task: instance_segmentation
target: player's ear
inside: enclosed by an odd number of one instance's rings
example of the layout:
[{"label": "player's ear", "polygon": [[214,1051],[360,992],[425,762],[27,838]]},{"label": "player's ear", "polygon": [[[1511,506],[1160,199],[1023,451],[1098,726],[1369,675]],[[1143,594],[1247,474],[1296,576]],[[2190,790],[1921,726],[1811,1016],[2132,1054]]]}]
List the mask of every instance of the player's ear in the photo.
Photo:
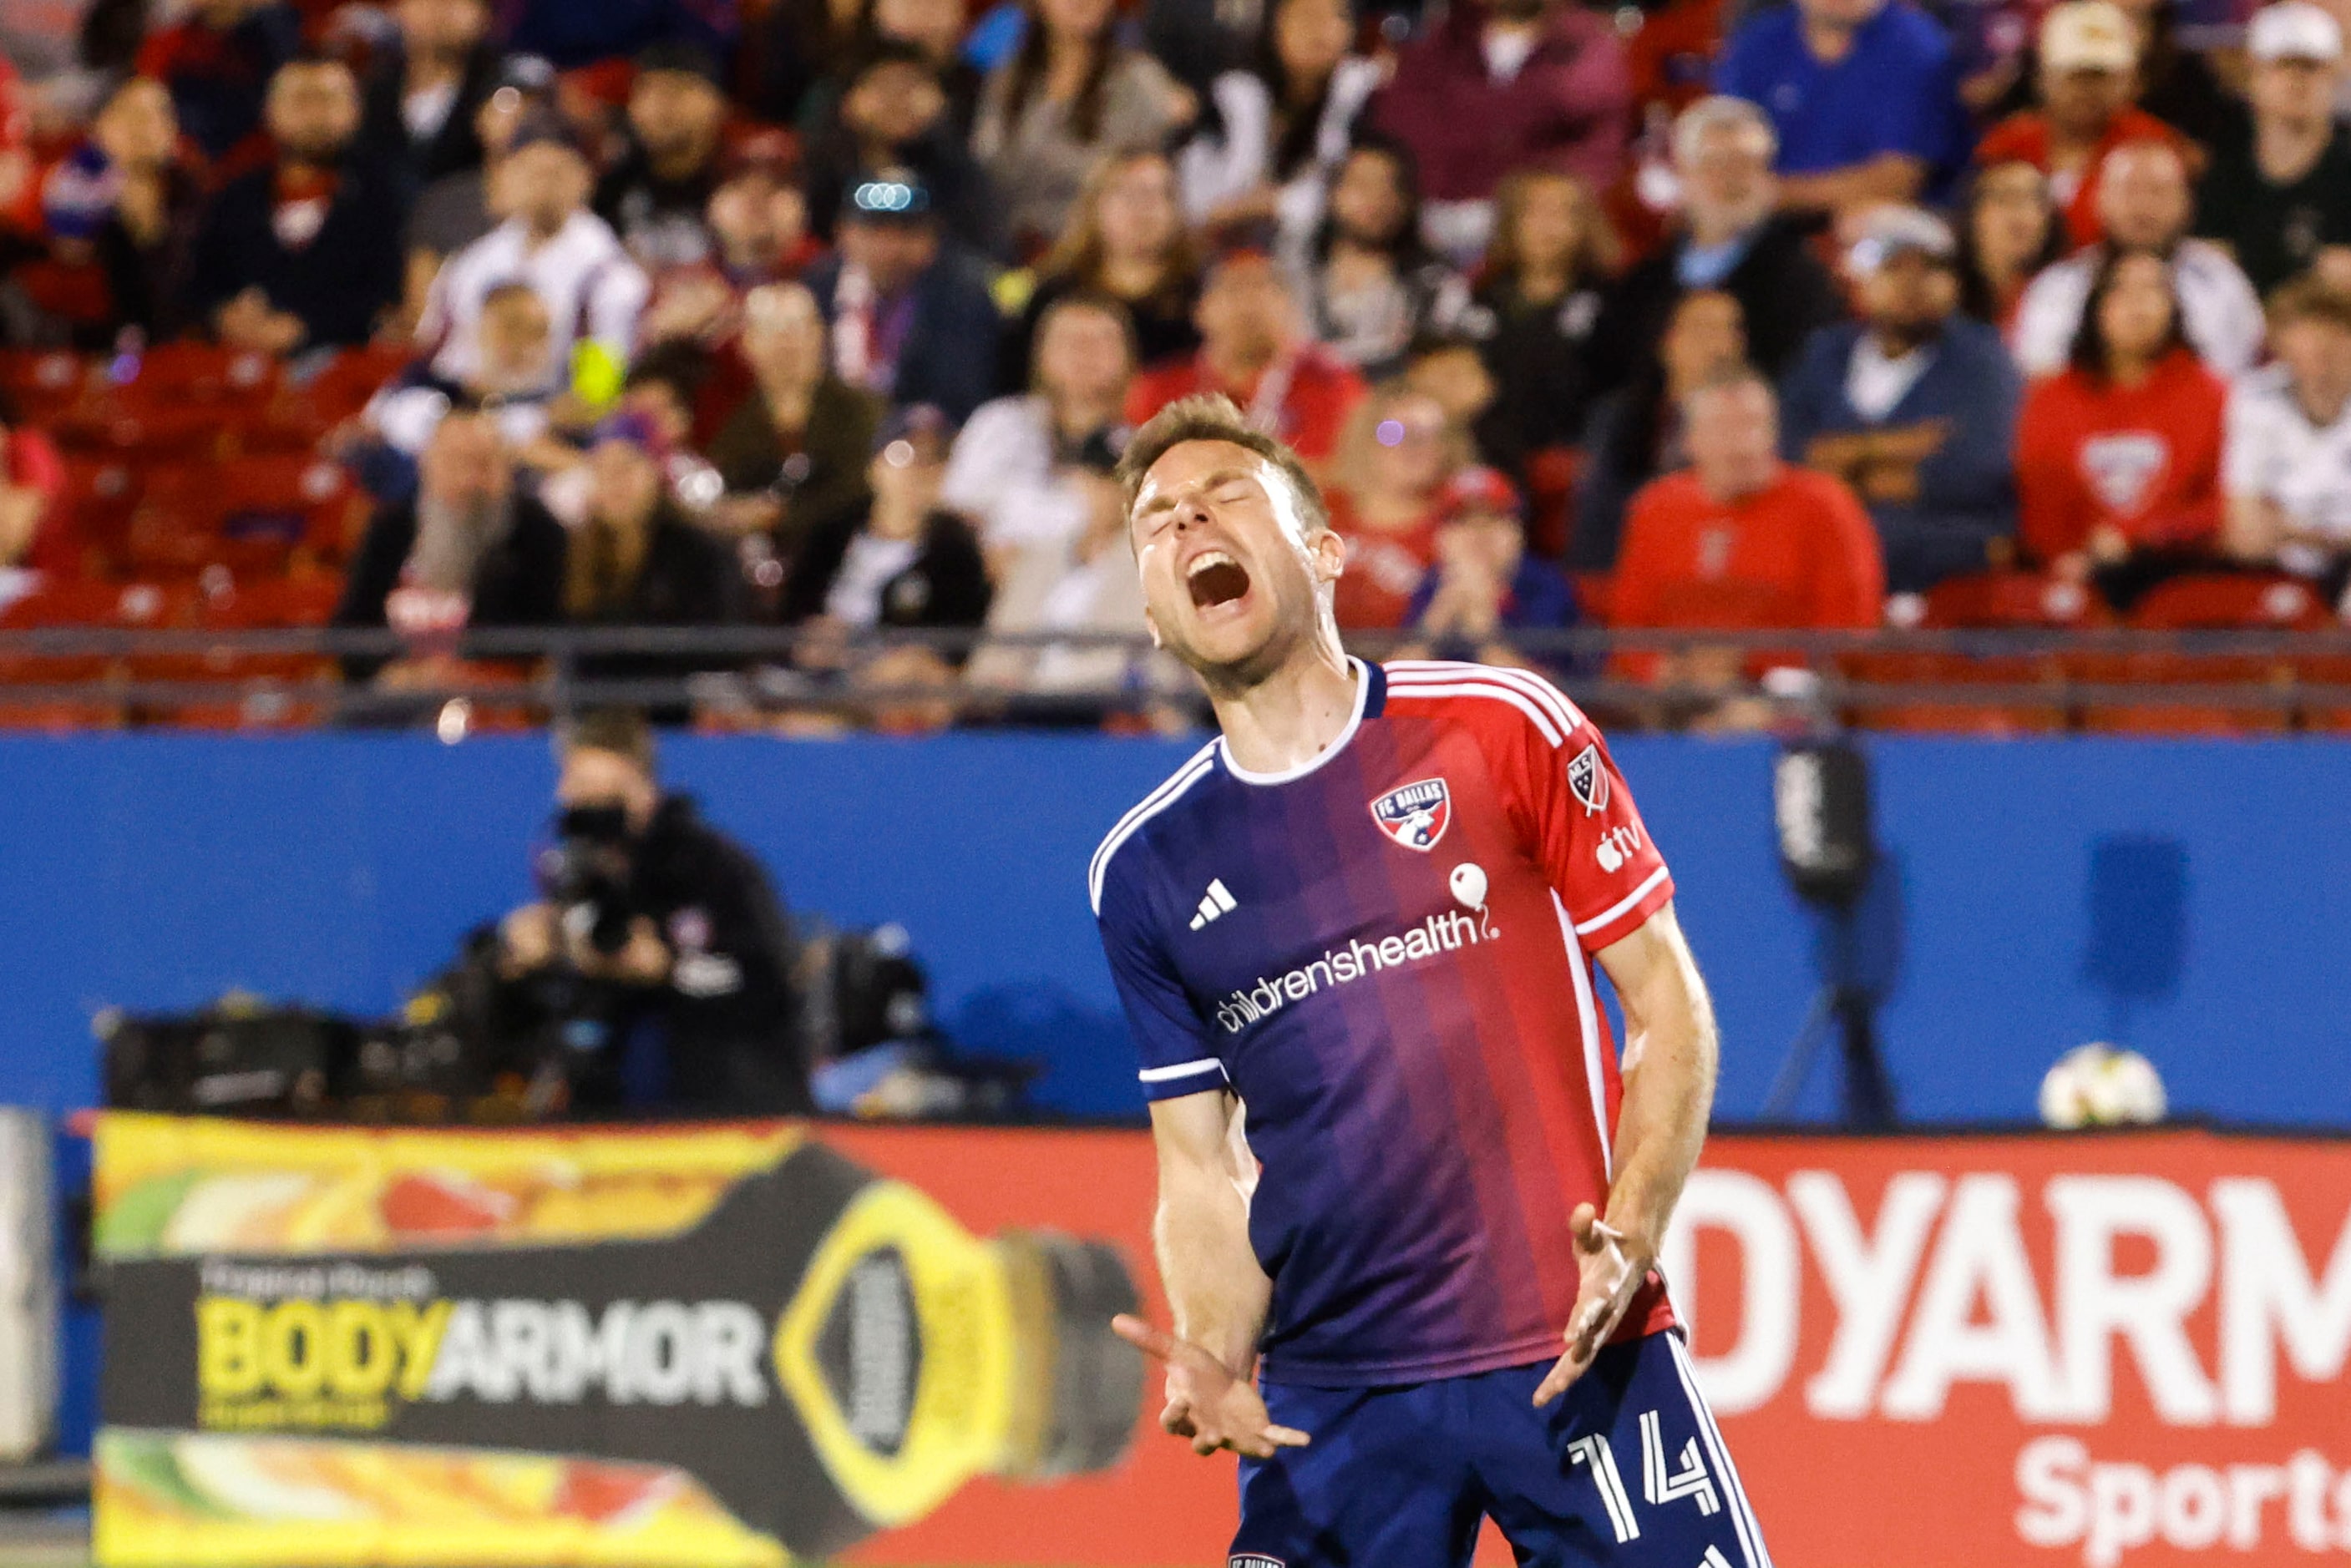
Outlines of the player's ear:
[{"label": "player's ear", "polygon": [[1155,617],[1150,608],[1144,607],[1144,618],[1145,626],[1155,649],[1164,649],[1165,645],[1163,635]]},{"label": "player's ear", "polygon": [[1333,582],[1343,574],[1348,549],[1346,540],[1335,530],[1326,525],[1315,531],[1306,543],[1317,582]]}]

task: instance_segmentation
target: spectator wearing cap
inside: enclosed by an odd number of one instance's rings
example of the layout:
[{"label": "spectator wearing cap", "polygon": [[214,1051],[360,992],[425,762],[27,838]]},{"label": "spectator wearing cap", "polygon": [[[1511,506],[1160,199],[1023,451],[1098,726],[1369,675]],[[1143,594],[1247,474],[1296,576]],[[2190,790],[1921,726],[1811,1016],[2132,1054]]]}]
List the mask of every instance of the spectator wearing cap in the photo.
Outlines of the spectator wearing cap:
[{"label": "spectator wearing cap", "polygon": [[967,151],[949,116],[949,101],[929,55],[914,42],[883,39],[862,51],[845,73],[843,88],[824,124],[810,140],[805,180],[810,226],[819,236],[831,237],[844,195],[862,170],[903,166],[917,172],[929,189],[946,233],[980,254],[1000,251],[1004,239],[985,174]]},{"label": "spectator wearing cap", "polygon": [[918,405],[894,413],[878,431],[868,470],[869,504],[824,522],[812,532],[786,580],[783,618],[822,639],[876,628],[972,628],[984,624],[990,602],[990,583],[977,538],[969,523],[940,504],[950,431],[939,410]]},{"label": "spectator wearing cap", "polygon": [[980,408],[955,439],[943,484],[943,503],[975,522],[992,563],[1035,549],[1064,553],[1091,523],[1104,453],[1113,465],[1124,442],[1123,405],[1134,369],[1133,333],[1122,306],[1108,298],[1080,294],[1060,297],[1040,321],[1029,391],[993,400]]},{"label": "spectator wearing cap", "polygon": [[138,51],[135,74],[161,81],[170,91],[181,130],[207,159],[222,160],[261,128],[268,88],[277,71],[298,53],[301,47],[300,21],[293,6],[279,0],[198,0],[183,16],[152,33]]},{"label": "spectator wearing cap", "polygon": [[1772,171],[1777,135],[1761,110],[1743,99],[1715,95],[1692,105],[1674,124],[1671,150],[1682,202],[1677,229],[1665,244],[1628,273],[1612,294],[1594,328],[1590,355],[1595,390],[1614,390],[1655,362],[1659,341],[1677,300],[1691,289],[1721,290],[1741,306],[1751,362],[1767,376],[1783,375],[1813,329],[1845,317],[1845,303],[1834,279],[1814,254],[1803,224],[1777,213],[1779,183]]},{"label": "spectator wearing cap", "polygon": [[2013,453],[2022,381],[1994,328],[1959,314],[1956,242],[1943,221],[1916,208],[1887,207],[1872,214],[1849,253],[1848,271],[1856,285],[1863,320],[1818,331],[1782,389],[1782,442],[1788,459],[1838,477],[1861,497],[1877,528],[1890,591],[1922,592],[1945,577],[1986,570],[2006,556],[2014,531]]},{"label": "spectator wearing cap", "polygon": [[1429,249],[1421,234],[1421,202],[1411,152],[1395,140],[1372,132],[1357,141],[1335,171],[1324,218],[1300,271],[1300,288],[1314,335],[1334,356],[1373,379],[1401,370],[1407,350],[1417,338],[1455,334],[1463,327],[1471,308],[1468,281]]},{"label": "spectator wearing cap", "polygon": [[1200,393],[1223,393],[1241,406],[1253,423],[1285,441],[1311,467],[1332,458],[1346,421],[1366,391],[1361,376],[1311,342],[1304,328],[1301,310],[1280,267],[1264,248],[1243,242],[1229,245],[1211,261],[1194,315],[1202,346],[1191,358],[1145,371],[1135,379],[1127,399],[1127,422],[1138,428],[1168,403]]},{"label": "spectator wearing cap", "polygon": [[941,410],[952,423],[967,419],[993,390],[1001,321],[979,264],[945,241],[927,186],[910,170],[888,169],[866,173],[852,185],[837,226],[838,252],[811,269],[807,279],[826,316],[835,371],[843,380],[902,408],[925,403]]},{"label": "spectator wearing cap", "polygon": [[2098,202],[2104,240],[2048,266],[2026,287],[2011,337],[2011,351],[2028,376],[2052,373],[2068,364],[2092,282],[2114,254],[2135,250],[2150,251],[2168,260],[2188,341],[2210,367],[2224,377],[2241,373],[2259,360],[2265,327],[2260,298],[2226,249],[2210,241],[2187,237],[2193,212],[2185,154],[2171,141],[2139,140],[2126,143],[2108,155],[2103,166]]},{"label": "spectator wearing cap", "polygon": [[359,88],[348,67],[337,60],[303,58],[283,67],[270,83],[266,119],[275,159],[226,185],[215,197],[193,243],[183,298],[187,317],[208,324],[224,343],[237,348],[285,355],[298,348],[357,345],[371,339],[381,317],[398,302],[402,280],[398,195],[381,171],[349,155],[360,121]]},{"label": "spectator wearing cap", "polygon": [[553,625],[561,619],[566,532],[539,502],[517,485],[513,462],[494,417],[463,410],[437,422],[418,455],[419,482],[413,494],[378,508],[352,560],[331,625],[354,628],[392,628],[413,640],[413,652],[400,659],[351,656],[342,661],[346,680],[401,684],[454,653],[455,639],[465,629]]},{"label": "spectator wearing cap", "polygon": [[62,575],[80,575],[84,566],[68,508],[61,504],[66,477],[62,458],[45,433],[21,423],[15,408],[0,396],[0,571],[23,567]]},{"label": "spectator wearing cap", "polygon": [[1027,388],[1032,366],[1034,333],[1045,312],[1061,298],[1083,293],[1114,299],[1124,307],[1134,327],[1138,365],[1153,369],[1196,351],[1201,339],[1195,320],[1200,287],[1201,256],[1197,240],[1183,220],[1171,161],[1158,151],[1141,150],[1107,157],[1091,173],[1064,234],[1038,266],[1036,284],[1019,318],[1006,337],[998,387],[1008,393]]},{"label": "spectator wearing cap", "polygon": [[1615,565],[1627,511],[1635,494],[1657,477],[1687,463],[1682,413],[1697,389],[1748,367],[1744,314],[1737,298],[1720,290],[1695,290],[1677,300],[1651,358],[1625,387],[1598,400],[1591,412],[1567,565],[1574,570],[1610,571]]},{"label": "spectator wearing cap", "polygon": [[[1755,372],[1741,370],[1707,383],[1689,394],[1682,409],[1690,469],[1652,482],[1633,503],[1611,591],[1610,620],[1616,627],[1690,631],[1867,628],[1879,624],[1886,579],[1876,535],[1862,505],[1840,480],[1779,461],[1776,402],[1770,384]],[[1654,654],[1628,655],[1624,667],[1634,676],[1663,676],[1712,688],[1790,660],[1769,653],[1741,655],[1694,640],[1689,650],[1664,659]]]},{"label": "spectator wearing cap", "polygon": [[[600,424],[588,457],[585,514],[570,528],[561,579],[563,619],[573,627],[716,627],[736,621],[740,575],[726,548],[690,519],[667,480],[670,447],[650,419],[624,413]],[[605,653],[580,657],[578,669],[584,679],[679,678],[729,663],[725,656],[707,654]]]},{"label": "spectator wearing cap", "polygon": [[814,296],[802,284],[784,283],[755,288],[745,299],[739,350],[754,379],[752,388],[724,419],[705,452],[726,487],[714,519],[727,533],[764,535],[778,560],[791,562],[810,531],[825,520],[860,509],[867,501],[865,473],[884,407],[872,393],[848,385],[833,370],[827,357],[824,325]]},{"label": "spectator wearing cap", "polygon": [[2110,0],[2066,0],[2045,14],[2038,36],[2038,107],[2012,114],[1990,130],[1976,148],[1974,161],[1981,168],[2011,161],[2028,162],[2046,175],[2074,244],[2088,244],[2101,237],[2103,223],[2101,192],[2109,158],[2122,146],[2149,140],[2172,145],[2185,156],[2188,148],[2177,131],[2132,103],[2140,57],[2140,38],[2126,13]]},{"label": "spectator wearing cap", "polygon": [[550,353],[567,381],[577,348],[590,344],[614,364],[626,364],[650,283],[605,222],[586,208],[591,173],[586,158],[552,119],[538,119],[520,129],[498,167],[498,188],[507,217],[493,231],[449,258],[431,286],[418,327],[418,338],[440,376],[462,381],[474,373],[479,356],[478,328],[484,304],[491,291],[510,282],[525,282],[545,301],[551,327]]},{"label": "spectator wearing cap", "polygon": [[1040,252],[1062,232],[1092,165],[1103,152],[1157,145],[1195,116],[1196,101],[1155,58],[1117,41],[1113,0],[1023,0],[1027,25],[1014,56],[990,76],[974,129],[973,148],[1001,201],[1013,245],[1021,254]]},{"label": "spectator wearing cap", "polygon": [[1949,38],[1937,22],[1907,0],[1794,0],[1794,5],[1755,11],[1730,36],[1715,76],[1715,89],[1753,102],[1771,116],[1777,137],[1782,206],[1834,213],[1909,201],[1936,191],[1964,159],[1966,121],[1959,99],[1957,65]]},{"label": "spectator wearing cap", "polygon": [[638,55],[626,108],[627,148],[597,184],[592,205],[647,273],[704,262],[712,247],[705,213],[720,180],[722,140],[728,108],[716,57],[698,45],[675,40],[653,46]]},{"label": "spectator wearing cap", "polygon": [[491,20],[489,0],[400,0],[393,11],[399,46],[376,61],[364,82],[361,149],[395,175],[411,199],[435,180],[480,166],[485,153],[475,122],[481,107],[500,82],[499,55],[488,36]]},{"label": "spectator wearing cap", "polygon": [[2351,293],[2314,276],[2304,276],[2282,287],[2270,303],[2273,362],[2239,379],[2229,395],[2223,459],[2227,548],[2238,559],[2278,566],[2317,582],[2330,602],[2342,602],[2351,575]]},{"label": "spectator wearing cap", "polygon": [[1330,525],[1346,544],[1346,569],[1337,584],[1333,604],[1339,626],[1347,630],[1395,630],[1405,627],[1415,597],[1435,562],[1447,483],[1470,460],[1468,442],[1434,398],[1393,381],[1375,389],[1357,408],[1348,426],[1328,495]]},{"label": "spectator wearing cap", "polygon": [[1461,657],[1506,666],[1525,662],[1507,641],[1509,632],[1562,630],[1577,621],[1577,607],[1572,585],[1555,565],[1528,553],[1523,530],[1523,507],[1517,490],[1502,473],[1487,466],[1461,470],[1447,483],[1442,496],[1434,562],[1414,597],[1405,618],[1418,639],[1438,657]]},{"label": "spectator wearing cap", "polygon": [[1512,169],[1534,166],[1565,169],[1600,188],[1614,179],[1625,160],[1629,124],[1629,79],[1625,55],[1610,22],[1598,12],[1565,0],[1488,0],[1452,7],[1435,27],[1401,52],[1394,78],[1368,109],[1369,121],[1411,146],[1421,164],[1431,240],[1447,257],[1465,265],[1483,251],[1492,230],[1491,199],[1496,182]]},{"label": "spectator wearing cap", "polygon": [[2106,254],[2093,279],[2066,369],[2032,384],[2021,412],[2017,462],[2021,542],[2032,561],[2073,582],[2092,581],[2122,609],[2163,578],[2208,559],[2222,526],[2220,473],[2227,385],[2199,361],[2182,329],[2183,310],[2162,257],[2142,251]]},{"label": "spectator wearing cap", "polygon": [[[53,270],[47,280],[32,268],[18,275],[29,296],[64,323],[74,345],[86,348],[111,348],[121,327],[136,327],[152,342],[174,335],[180,326],[178,285],[203,205],[197,180],[180,154],[176,120],[168,91],[152,78],[133,77],[117,86],[93,119],[88,139],[48,171],[40,186],[41,213]],[[54,296],[42,298],[44,281],[52,285]]]},{"label": "spectator wearing cap", "polygon": [[2251,114],[2217,142],[2198,189],[2195,233],[2228,248],[2255,289],[2265,295],[2312,266],[2323,265],[2338,282],[2351,282],[2351,135],[2334,117],[2333,101],[2343,75],[2343,34],[2334,16],[2307,0],[2287,0],[2255,13],[2247,33]]}]

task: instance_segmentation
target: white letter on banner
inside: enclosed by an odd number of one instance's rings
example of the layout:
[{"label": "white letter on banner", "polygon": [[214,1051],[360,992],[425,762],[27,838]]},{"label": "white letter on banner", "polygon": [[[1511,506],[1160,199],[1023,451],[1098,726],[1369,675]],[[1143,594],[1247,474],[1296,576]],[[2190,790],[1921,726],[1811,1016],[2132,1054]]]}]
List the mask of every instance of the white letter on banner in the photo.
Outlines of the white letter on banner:
[{"label": "white letter on banner", "polygon": [[1841,1178],[1828,1171],[1799,1171],[1787,1179],[1788,1199],[1799,1216],[1839,1315],[1825,1365],[1805,1386],[1807,1409],[1823,1419],[1856,1420],[1867,1416],[1900,1328],[1901,1315],[1947,1186],[1940,1176],[1926,1171],[1902,1171],[1888,1181],[1880,1203],[1875,1238],[1864,1234]]},{"label": "white letter on banner", "polygon": [[[1801,1288],[1799,1241],[1777,1192],[1769,1183],[1745,1171],[1702,1168],[1690,1175],[1662,1250],[1664,1272],[1692,1335],[1692,1361],[1708,1401],[1718,1415],[1734,1415],[1761,1407],[1777,1395],[1789,1374],[1796,1351]],[[1719,1227],[1736,1236],[1742,1253],[1742,1296],[1738,1340],[1731,1351],[1713,1358],[1695,1355],[1696,1326],[1688,1317],[1699,1297],[1697,1278],[1697,1231],[1707,1226]]]},{"label": "white letter on banner", "polygon": [[2351,1352],[2351,1213],[2324,1270],[2322,1284],[2314,1282],[2301,1244],[2273,1184],[2266,1179],[2233,1178],[2216,1180],[2210,1190],[2210,1203],[2220,1221],[2222,1253],[2220,1297],[2220,1375],[2227,1417],[2233,1425],[2263,1426],[2274,1419],[2276,1408],[2275,1345],[2282,1339],[2296,1373],[2313,1384],[2329,1384],[2340,1375]]},{"label": "white letter on banner", "polygon": [[2089,1461],[2088,1450],[2077,1438],[2049,1436],[2027,1444],[2018,1454],[2014,1479],[2026,1505],[2018,1510],[2014,1522],[2020,1537],[2030,1544],[2045,1548],[2064,1547],[2080,1539],[2086,1528],[2087,1511],[2082,1480]]},{"label": "white letter on banner", "polygon": [[[2105,1420],[2112,1408],[2113,1340],[2118,1336],[2128,1345],[2158,1414],[2170,1425],[2210,1425],[2219,1417],[2219,1398],[2188,1340],[2184,1319],[2204,1300],[2210,1288],[2213,1248],[2202,1210],[2173,1182],[2149,1176],[2055,1177],[2048,1184],[2043,1198],[2056,1222],[2058,1334],[2075,1420]],[[2114,1272],[2115,1239],[2125,1234],[2145,1236],[2155,1244],[2155,1266],[2145,1274],[2119,1277]]]},{"label": "white letter on banner", "polygon": [[[1952,1383],[1964,1380],[2006,1383],[2016,1414],[2030,1419],[2058,1419],[2066,1413],[2065,1386],[2053,1355],[2042,1305],[2016,1221],[2019,1196],[2013,1178],[1978,1172],[1958,1181],[1909,1330],[1907,1353],[1881,1397],[1881,1413],[1897,1419],[1927,1421],[1940,1416]],[[1970,1321],[1979,1295],[1984,1299],[1991,1321],[1980,1326]]]}]

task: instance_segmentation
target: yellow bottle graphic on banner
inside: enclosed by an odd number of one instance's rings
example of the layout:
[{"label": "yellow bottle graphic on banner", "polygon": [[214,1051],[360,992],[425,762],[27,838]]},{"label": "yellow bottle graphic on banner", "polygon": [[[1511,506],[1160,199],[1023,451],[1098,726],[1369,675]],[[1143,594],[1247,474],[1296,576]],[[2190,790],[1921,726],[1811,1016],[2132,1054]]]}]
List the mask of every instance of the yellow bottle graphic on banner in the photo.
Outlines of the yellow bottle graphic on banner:
[{"label": "yellow bottle graphic on banner", "polygon": [[872,1533],[921,1518],[977,1475],[1039,1480],[1106,1468],[1123,1452],[1140,1407],[1142,1367],[1106,1324],[1135,1301],[1131,1276],[1113,1248],[1039,1231],[975,1237],[924,1192],[863,1170],[792,1127],[669,1133],[441,1134],[336,1132],[110,1116],[99,1137],[97,1232],[108,1275],[105,1427],[96,1449],[95,1546],[101,1564],[770,1564],[830,1556]]}]

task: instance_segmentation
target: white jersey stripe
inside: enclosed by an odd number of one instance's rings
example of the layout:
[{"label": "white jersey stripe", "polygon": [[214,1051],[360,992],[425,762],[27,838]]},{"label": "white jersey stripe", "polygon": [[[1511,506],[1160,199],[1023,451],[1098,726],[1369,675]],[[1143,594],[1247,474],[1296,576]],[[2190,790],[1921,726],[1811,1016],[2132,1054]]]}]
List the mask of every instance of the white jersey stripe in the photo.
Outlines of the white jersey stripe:
[{"label": "white jersey stripe", "polygon": [[1564,731],[1571,732],[1588,722],[1579,709],[1551,682],[1534,671],[1517,667],[1434,660],[1430,661],[1400,661],[1388,667],[1393,671],[1404,671],[1409,676],[1440,674],[1451,678],[1485,678],[1499,681],[1526,692],[1547,709]]},{"label": "white jersey stripe", "polygon": [[1124,815],[1094,852],[1089,869],[1090,903],[1094,913],[1099,917],[1103,886],[1111,858],[1128,837],[1148,819],[1170,805],[1213,766],[1215,745],[1213,742],[1187,761],[1186,764]]},{"label": "white jersey stripe", "polygon": [[1698,1385],[1679,1334],[1669,1330],[1664,1334],[1678,1376],[1696,1417],[1749,1568],[1773,1568],[1742,1484]]},{"label": "white jersey stripe", "polygon": [[1213,1071],[1221,1078],[1228,1075],[1221,1061],[1211,1057],[1160,1067],[1142,1069],[1138,1075],[1140,1081],[1146,1083],[1160,1083]]},{"label": "white jersey stripe", "polygon": [[1594,918],[1573,926],[1576,935],[1585,935],[1603,929],[1636,905],[1669,876],[1667,867],[1660,867],[1629,895]]},{"label": "white jersey stripe", "polygon": [[1478,697],[1504,701],[1520,710],[1538,729],[1555,750],[1563,742],[1564,735],[1535,702],[1520,691],[1498,682],[1426,684],[1418,678],[1391,679],[1390,698],[1403,700],[1440,697]]},{"label": "white jersey stripe", "polygon": [[1567,913],[1555,890],[1551,894],[1557,914],[1577,1007],[1580,1037],[1586,1078],[1604,1166],[1604,1175],[1613,1182],[1613,1138],[1607,1113],[1597,1005],[1588,971],[1588,961],[1575,937]]}]

